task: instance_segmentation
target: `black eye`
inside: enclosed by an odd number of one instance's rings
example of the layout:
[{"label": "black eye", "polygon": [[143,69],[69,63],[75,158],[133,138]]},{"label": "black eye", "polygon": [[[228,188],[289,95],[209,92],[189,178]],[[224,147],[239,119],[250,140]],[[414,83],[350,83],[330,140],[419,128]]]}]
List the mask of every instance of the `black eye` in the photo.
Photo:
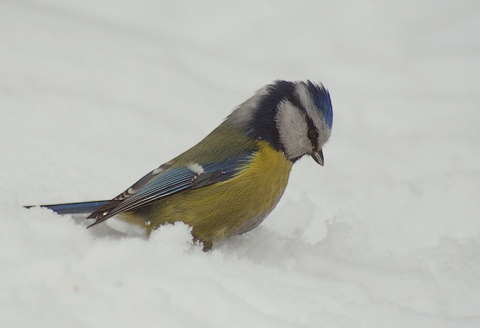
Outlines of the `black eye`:
[{"label": "black eye", "polygon": [[308,128],[307,135],[312,144],[313,148],[316,149],[318,148],[318,140],[319,134],[317,129],[314,124],[312,119],[308,116],[306,116],[306,120]]}]

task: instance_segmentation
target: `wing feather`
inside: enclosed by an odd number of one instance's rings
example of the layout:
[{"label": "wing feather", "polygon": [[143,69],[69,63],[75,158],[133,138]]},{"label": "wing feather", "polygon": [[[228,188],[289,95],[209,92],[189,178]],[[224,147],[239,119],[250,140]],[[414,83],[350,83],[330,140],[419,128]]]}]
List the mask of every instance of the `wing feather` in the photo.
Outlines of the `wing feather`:
[{"label": "wing feather", "polygon": [[201,165],[193,162],[189,165],[178,167],[172,167],[172,163],[165,164],[149,173],[121,194],[110,201],[101,208],[91,214],[88,218],[92,218],[96,220],[91,226],[95,225],[119,213],[130,211],[142,207],[169,196],[188,190],[200,188],[230,179],[247,164],[253,153],[254,152],[246,152],[240,156],[222,161]]}]

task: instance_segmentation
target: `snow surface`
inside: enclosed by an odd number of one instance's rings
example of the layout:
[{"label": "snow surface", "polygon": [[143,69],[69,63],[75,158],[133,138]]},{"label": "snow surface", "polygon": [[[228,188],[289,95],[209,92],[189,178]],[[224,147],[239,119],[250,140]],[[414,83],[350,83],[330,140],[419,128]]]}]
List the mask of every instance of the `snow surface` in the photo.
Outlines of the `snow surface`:
[{"label": "snow surface", "polygon": [[[0,327],[480,327],[480,1],[248,1],[172,2],[123,0],[119,1],[5,0],[0,2],[0,196]],[[334,109],[333,135],[325,150],[325,168],[306,157],[295,165],[286,193],[277,208],[261,226],[248,234],[230,239],[204,254],[199,245],[192,245],[188,227],[181,224],[160,228],[149,240],[133,235],[116,233],[104,225],[87,230],[83,221],[62,217],[42,208],[24,209],[21,205],[104,199],[115,196],[147,172],[195,144],[254,91],[276,79],[322,81],[331,92]]]}]

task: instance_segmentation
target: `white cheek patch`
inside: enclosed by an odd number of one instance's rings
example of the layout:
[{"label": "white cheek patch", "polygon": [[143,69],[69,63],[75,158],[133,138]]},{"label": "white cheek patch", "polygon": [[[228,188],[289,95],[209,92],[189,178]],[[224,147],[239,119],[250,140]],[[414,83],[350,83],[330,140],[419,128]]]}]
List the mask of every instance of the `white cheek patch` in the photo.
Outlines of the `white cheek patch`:
[{"label": "white cheek patch", "polygon": [[312,151],[312,145],[306,133],[308,126],[304,116],[293,104],[288,101],[282,101],[278,106],[278,110],[276,118],[277,126],[279,132],[281,144],[283,145],[288,159],[291,159],[299,157]]}]

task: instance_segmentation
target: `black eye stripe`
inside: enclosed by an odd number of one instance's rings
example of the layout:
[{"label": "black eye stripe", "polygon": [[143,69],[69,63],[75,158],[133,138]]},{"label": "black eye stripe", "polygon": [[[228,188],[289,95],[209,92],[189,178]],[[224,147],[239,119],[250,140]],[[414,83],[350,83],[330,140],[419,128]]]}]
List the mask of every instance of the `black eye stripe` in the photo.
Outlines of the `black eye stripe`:
[{"label": "black eye stripe", "polygon": [[318,139],[319,135],[318,130],[315,126],[312,119],[307,115],[305,115],[306,121],[307,121],[308,131],[307,133],[310,140],[314,148],[314,149],[318,149]]},{"label": "black eye stripe", "polygon": [[[307,125],[307,136],[311,143],[314,149],[318,149],[319,130],[316,127],[313,120],[308,114],[297,92],[298,84],[292,82],[282,81],[276,81],[274,85],[269,85],[266,90],[266,94],[260,96],[252,117],[245,128],[248,135],[255,139],[261,139],[267,141],[277,150],[281,150],[285,152],[285,145],[281,142],[278,127],[276,120],[278,113],[279,106],[282,102],[287,101],[291,103],[303,116]],[[312,97],[311,92],[308,96]]]},{"label": "black eye stripe", "polygon": [[308,129],[307,134],[308,137],[311,142],[314,149],[318,149],[318,141],[319,133],[313,121],[307,113],[307,112],[305,108],[298,97],[295,93],[292,93],[290,97],[286,98],[296,107],[302,112],[306,120]]}]

